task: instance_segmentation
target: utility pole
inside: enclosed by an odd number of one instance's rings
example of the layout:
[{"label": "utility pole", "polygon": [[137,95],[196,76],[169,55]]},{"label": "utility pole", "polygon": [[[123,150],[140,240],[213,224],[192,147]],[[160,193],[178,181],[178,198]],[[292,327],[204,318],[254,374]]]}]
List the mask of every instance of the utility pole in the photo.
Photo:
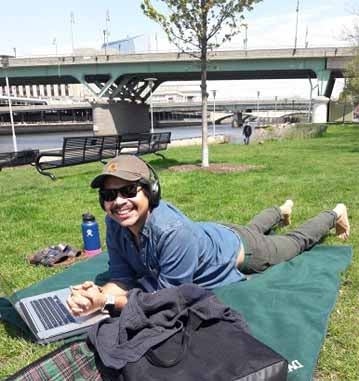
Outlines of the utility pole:
[{"label": "utility pole", "polygon": [[110,12],[108,8],[106,11],[106,28],[107,40],[107,44],[108,42],[108,38],[110,34]]},{"label": "utility pole", "polygon": [[107,55],[107,50],[106,35],[106,29],[104,29],[103,32],[103,39],[104,43],[105,55]]},{"label": "utility pole", "polygon": [[75,23],[75,21],[74,12],[71,12],[70,15],[70,24],[71,40],[72,50],[72,54],[74,54],[74,34],[73,27]]},{"label": "utility pole", "polygon": [[55,38],[57,37],[53,38],[52,44],[55,46],[55,54],[57,58],[58,55],[58,47],[57,38]]},{"label": "utility pole", "polygon": [[158,40],[157,31],[155,34],[155,41],[156,51],[158,51]]},{"label": "utility pole", "polygon": [[306,27],[305,40],[305,48],[308,48],[309,43],[308,38],[308,26]]},{"label": "utility pole", "polygon": [[105,52],[105,55],[107,55],[107,50],[109,41],[110,29],[110,14],[108,8],[106,11],[105,28],[104,30],[103,28],[103,44]]},{"label": "utility pole", "polygon": [[58,42],[56,36],[53,40],[52,44],[55,46],[55,54],[58,62],[57,69],[58,73],[58,77],[60,77],[61,76],[60,61],[58,57]]},{"label": "utility pole", "polygon": [[243,41],[243,48],[246,52],[247,51],[248,43],[248,33],[247,35],[248,28],[248,24],[243,24],[243,25],[245,29],[245,33]]},{"label": "utility pole", "polygon": [[298,27],[298,23],[299,7],[299,0],[297,0],[296,13],[296,23],[295,30],[294,47],[294,51],[297,47],[297,39]]}]

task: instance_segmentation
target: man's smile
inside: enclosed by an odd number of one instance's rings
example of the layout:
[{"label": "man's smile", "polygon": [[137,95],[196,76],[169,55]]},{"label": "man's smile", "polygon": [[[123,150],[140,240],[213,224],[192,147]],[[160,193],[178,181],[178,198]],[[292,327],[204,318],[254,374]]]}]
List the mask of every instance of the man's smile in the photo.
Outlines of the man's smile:
[{"label": "man's smile", "polygon": [[115,216],[117,216],[121,218],[125,218],[129,216],[132,211],[133,213],[134,209],[135,208],[126,206],[127,207],[120,207],[122,208],[117,207],[111,208],[111,214]]}]

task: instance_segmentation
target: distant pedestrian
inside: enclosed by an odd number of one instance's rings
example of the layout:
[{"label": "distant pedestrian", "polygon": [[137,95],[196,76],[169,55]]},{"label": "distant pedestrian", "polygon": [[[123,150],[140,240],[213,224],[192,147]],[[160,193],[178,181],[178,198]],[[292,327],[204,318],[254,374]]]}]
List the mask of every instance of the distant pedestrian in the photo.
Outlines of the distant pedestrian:
[{"label": "distant pedestrian", "polygon": [[252,135],[252,127],[249,125],[245,125],[243,129],[244,140],[244,144],[249,144],[251,135]]}]

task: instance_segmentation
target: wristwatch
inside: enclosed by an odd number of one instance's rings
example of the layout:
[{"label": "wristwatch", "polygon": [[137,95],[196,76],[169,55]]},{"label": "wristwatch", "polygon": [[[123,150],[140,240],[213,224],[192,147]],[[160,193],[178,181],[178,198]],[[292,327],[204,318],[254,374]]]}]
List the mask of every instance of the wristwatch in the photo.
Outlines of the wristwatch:
[{"label": "wristwatch", "polygon": [[102,313],[108,313],[111,315],[115,310],[115,296],[111,294],[106,294],[105,304],[104,305],[101,310]]}]

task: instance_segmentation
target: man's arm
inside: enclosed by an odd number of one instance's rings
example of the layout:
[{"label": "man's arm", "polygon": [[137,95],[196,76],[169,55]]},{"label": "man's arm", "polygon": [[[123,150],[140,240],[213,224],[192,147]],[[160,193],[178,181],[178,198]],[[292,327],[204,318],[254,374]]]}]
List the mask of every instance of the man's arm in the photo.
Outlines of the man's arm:
[{"label": "man's arm", "polygon": [[79,285],[71,287],[71,294],[68,299],[67,302],[70,309],[75,316],[84,316],[90,314],[103,308],[106,302],[108,295],[113,295],[115,300],[115,309],[121,310],[127,303],[127,291],[126,286],[118,282],[110,282],[101,287],[97,286],[92,282],[88,281]]}]

